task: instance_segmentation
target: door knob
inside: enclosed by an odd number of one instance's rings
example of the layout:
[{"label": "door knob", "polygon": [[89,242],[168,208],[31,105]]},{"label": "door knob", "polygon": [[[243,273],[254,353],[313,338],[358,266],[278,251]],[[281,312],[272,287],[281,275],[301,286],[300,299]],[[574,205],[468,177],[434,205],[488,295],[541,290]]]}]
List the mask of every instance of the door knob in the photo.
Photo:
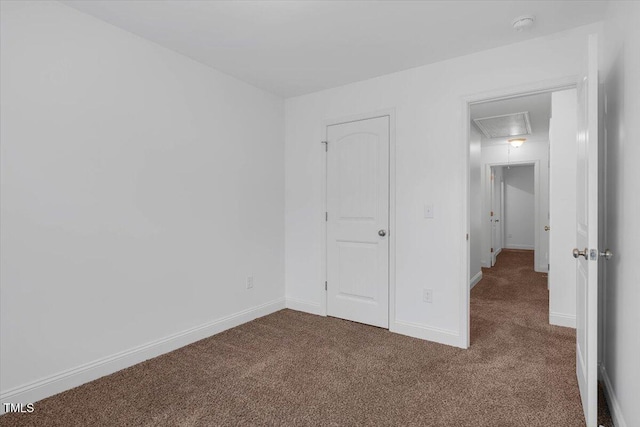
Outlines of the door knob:
[{"label": "door knob", "polygon": [[586,259],[588,259],[588,249],[586,248],[582,251],[581,252],[578,248],[574,248],[572,252],[574,258],[579,258],[579,256],[583,256]]},{"label": "door knob", "polygon": [[613,257],[613,253],[608,249],[604,249],[606,250],[602,252],[600,252],[600,256],[604,258],[607,260],[611,259]]},{"label": "door knob", "polygon": [[549,227],[548,225],[544,227],[545,232],[546,231],[550,231],[550,225]]},{"label": "door knob", "polygon": [[383,229],[382,229],[378,231],[378,235],[382,237],[386,236],[386,231]]}]

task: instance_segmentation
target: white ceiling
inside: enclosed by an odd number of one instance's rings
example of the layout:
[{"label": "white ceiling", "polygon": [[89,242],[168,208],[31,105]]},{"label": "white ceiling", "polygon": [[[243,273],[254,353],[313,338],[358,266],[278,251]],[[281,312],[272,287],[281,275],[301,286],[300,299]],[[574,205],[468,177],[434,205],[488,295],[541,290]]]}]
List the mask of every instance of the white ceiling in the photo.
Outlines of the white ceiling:
[{"label": "white ceiling", "polygon": [[[63,3],[185,55],[256,86],[285,97],[300,95],[491,48],[501,46],[599,21],[603,18],[607,1],[556,0],[552,1],[506,0],[494,1],[250,1],[202,1],[188,0],[174,1],[138,0],[104,1],[68,0]],[[516,16],[533,13],[537,19],[532,31],[518,33],[512,29],[511,22]]]},{"label": "white ceiling", "polygon": [[[530,136],[527,136],[528,142],[547,142],[549,133],[549,119],[551,116],[551,92],[519,97],[515,98],[472,105],[470,113],[471,119],[471,126],[475,126],[473,119],[509,114],[528,111],[530,116],[530,120],[532,132]],[[482,146],[506,144],[508,138],[498,138],[488,139],[483,136],[482,141]]]}]

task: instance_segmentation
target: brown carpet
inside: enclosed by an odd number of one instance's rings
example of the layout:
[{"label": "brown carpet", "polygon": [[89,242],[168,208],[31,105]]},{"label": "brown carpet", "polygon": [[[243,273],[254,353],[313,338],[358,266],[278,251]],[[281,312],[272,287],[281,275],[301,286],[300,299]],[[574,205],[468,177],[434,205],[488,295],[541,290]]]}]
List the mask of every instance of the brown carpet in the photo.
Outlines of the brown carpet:
[{"label": "brown carpet", "polygon": [[484,278],[472,291],[472,345],[468,351],[394,334],[382,329],[332,318],[325,318],[288,310],[281,311],[36,403],[34,414],[10,414],[0,417],[2,426],[111,426],[324,425],[448,426],[584,426],[575,373],[575,334],[573,329],[548,326],[548,298],[545,275],[533,272],[533,257],[530,252],[509,252],[500,255],[497,266],[484,271]]}]

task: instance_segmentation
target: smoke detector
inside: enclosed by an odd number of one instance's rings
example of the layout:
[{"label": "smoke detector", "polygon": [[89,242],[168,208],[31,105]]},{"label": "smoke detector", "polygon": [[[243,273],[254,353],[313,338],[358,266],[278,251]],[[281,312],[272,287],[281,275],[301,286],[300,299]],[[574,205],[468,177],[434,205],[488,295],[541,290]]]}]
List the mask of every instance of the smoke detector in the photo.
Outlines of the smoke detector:
[{"label": "smoke detector", "polygon": [[523,15],[525,16],[520,16],[516,18],[512,21],[512,25],[514,29],[518,32],[522,32],[522,31],[530,29],[533,25],[535,20],[535,17],[531,15]]}]

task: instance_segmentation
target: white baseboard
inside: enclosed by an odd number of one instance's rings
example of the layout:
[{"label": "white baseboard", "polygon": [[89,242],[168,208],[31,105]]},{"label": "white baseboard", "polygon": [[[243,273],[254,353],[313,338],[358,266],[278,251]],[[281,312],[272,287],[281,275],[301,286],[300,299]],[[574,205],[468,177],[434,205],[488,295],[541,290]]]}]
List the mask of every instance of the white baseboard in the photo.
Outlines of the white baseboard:
[{"label": "white baseboard", "polygon": [[472,289],[482,278],[482,271],[479,272],[471,278],[470,283],[470,289]]},{"label": "white baseboard", "polygon": [[533,250],[536,248],[533,246],[529,245],[509,244],[507,245],[505,245],[505,249],[527,250]]},{"label": "white baseboard", "polygon": [[604,365],[600,365],[600,374],[602,379],[604,383],[604,391],[607,401],[614,426],[619,427],[627,427],[628,424],[624,420],[621,407],[611,383],[610,379]]},{"label": "white baseboard", "polygon": [[503,249],[504,248],[502,248],[498,249],[495,253],[496,258],[501,252]]},{"label": "white baseboard", "polygon": [[286,300],[286,308],[294,310],[308,313],[318,315],[323,315],[321,305],[317,303],[295,298],[287,297]]},{"label": "white baseboard", "polygon": [[[285,298],[280,298],[270,302],[238,312],[233,314],[139,346],[79,366],[0,393],[0,403],[32,403],[134,365],[141,362],[161,355],[263,316],[270,314],[285,308]],[[0,414],[4,413],[4,404],[0,408]]]},{"label": "white baseboard", "polygon": [[549,323],[552,325],[561,326],[565,327],[576,328],[576,319],[575,315],[570,315],[561,313],[551,312],[549,314]]},{"label": "white baseboard", "polygon": [[458,347],[467,348],[461,345],[461,340],[459,334],[455,331],[432,327],[416,323],[396,320],[390,327],[390,331],[396,333],[443,344]]}]

